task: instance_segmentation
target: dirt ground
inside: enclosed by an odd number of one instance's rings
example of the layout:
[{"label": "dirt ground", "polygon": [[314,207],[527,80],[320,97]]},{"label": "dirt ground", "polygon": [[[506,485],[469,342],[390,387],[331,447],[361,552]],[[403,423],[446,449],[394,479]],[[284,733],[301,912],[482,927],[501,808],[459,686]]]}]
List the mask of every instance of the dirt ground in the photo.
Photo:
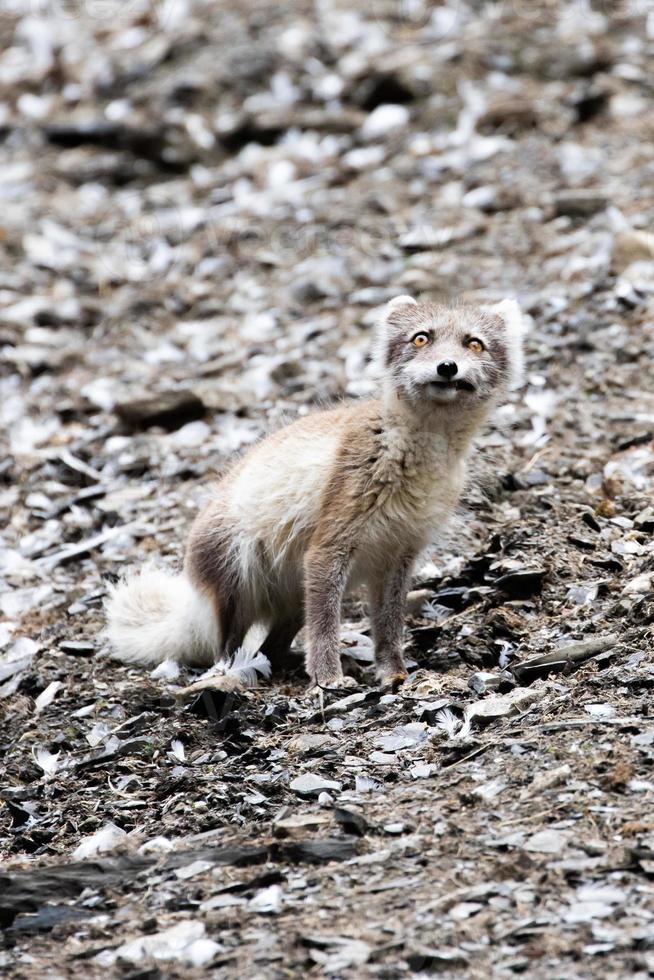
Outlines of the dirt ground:
[{"label": "dirt ground", "polygon": [[[643,978],[654,975],[654,508],[654,10],[647,0],[422,3],[176,0],[37,4],[15,0],[0,11],[0,521],[0,968],[7,977],[403,977]],[[369,341],[381,304],[404,291],[438,301],[518,298],[529,319],[527,384],[498,413],[473,454],[474,478],[455,524],[418,566],[406,636],[411,679],[393,694],[374,686],[366,605],[355,596],[344,611],[344,664],[358,688],[310,696],[302,668],[302,635],[288,673],[238,693],[180,694],[197,674],[129,669],[107,659],[101,632],[103,596],[123,570],[151,557],[174,567],[211,475],[267,429],[312,407],[373,392]]]}]

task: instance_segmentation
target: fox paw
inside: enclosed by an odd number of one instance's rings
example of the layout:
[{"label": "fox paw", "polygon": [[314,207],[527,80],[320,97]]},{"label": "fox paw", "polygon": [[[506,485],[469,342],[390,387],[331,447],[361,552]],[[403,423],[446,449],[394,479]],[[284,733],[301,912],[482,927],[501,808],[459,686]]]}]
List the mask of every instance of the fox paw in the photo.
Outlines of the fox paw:
[{"label": "fox paw", "polygon": [[396,670],[382,673],[379,678],[381,688],[388,689],[394,691],[407,680],[408,675],[405,670]]}]

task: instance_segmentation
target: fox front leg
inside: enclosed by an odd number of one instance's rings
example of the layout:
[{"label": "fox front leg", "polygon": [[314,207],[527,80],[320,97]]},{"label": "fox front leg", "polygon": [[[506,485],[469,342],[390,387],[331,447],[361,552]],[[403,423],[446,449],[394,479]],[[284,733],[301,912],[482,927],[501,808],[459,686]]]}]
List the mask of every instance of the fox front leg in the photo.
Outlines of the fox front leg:
[{"label": "fox front leg", "polygon": [[344,549],[325,546],[318,546],[309,549],[305,559],[305,601],[309,648],[306,660],[306,670],[311,680],[320,687],[336,687],[351,686],[351,679],[343,677],[340,656],[340,626],[342,599],[345,590],[350,554]]},{"label": "fox front leg", "polygon": [[368,585],[371,609],[371,622],[375,648],[375,658],[377,674],[382,684],[390,686],[404,681],[408,678],[402,650],[402,640],[406,611],[406,599],[414,557],[405,556],[373,577]]}]

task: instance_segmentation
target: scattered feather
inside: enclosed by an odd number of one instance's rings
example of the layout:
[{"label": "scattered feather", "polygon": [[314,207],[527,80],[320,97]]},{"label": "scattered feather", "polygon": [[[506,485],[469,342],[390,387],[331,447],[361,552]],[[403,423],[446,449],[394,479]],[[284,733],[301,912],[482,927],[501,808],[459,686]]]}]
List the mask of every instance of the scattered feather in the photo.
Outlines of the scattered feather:
[{"label": "scattered feather", "polygon": [[32,751],[33,758],[38,767],[41,768],[46,777],[50,777],[55,774],[59,766],[59,762],[60,752],[52,754],[47,749],[41,748],[34,748]]},{"label": "scattered feather", "polygon": [[262,914],[277,914],[281,911],[283,899],[283,893],[281,888],[278,884],[274,884],[259,891],[249,902],[249,910]]},{"label": "scattered feather", "polygon": [[240,677],[247,686],[255,687],[257,683],[257,673],[269,679],[271,672],[271,666],[269,660],[260,650],[253,653],[240,648],[234,655],[232,662],[227,672],[239,675]]},{"label": "scattered feather", "polygon": [[383,784],[365,775],[356,775],[355,780],[355,789],[357,793],[369,793],[381,791]]},{"label": "scattered feather", "polygon": [[86,735],[86,739],[90,746],[94,748],[110,735],[110,730],[107,724],[103,722],[98,722],[93,727]]},{"label": "scattered feather", "polygon": [[111,954],[102,960],[107,966],[119,961],[136,964],[150,958],[163,961],[176,961],[188,967],[200,967],[209,963],[223,948],[216,942],[206,937],[204,923],[197,920],[185,920],[163,931],[149,935],[141,936],[122,945],[115,951],[105,951]]},{"label": "scattered feather", "polygon": [[443,622],[452,615],[452,610],[448,607],[442,605],[430,599],[423,604],[421,611],[423,618],[431,620],[439,624]]},{"label": "scattered feather", "polygon": [[179,692],[181,696],[185,696],[209,689],[225,692],[232,692],[256,687],[259,673],[266,678],[270,677],[271,665],[266,656],[260,651],[252,652],[239,648],[230,661],[217,664],[201,675],[199,679]]},{"label": "scattered feather", "polygon": [[40,712],[46,707],[52,703],[56,695],[63,685],[61,681],[53,681],[41,692],[35,700],[35,707],[36,713]]},{"label": "scattered feather", "polygon": [[108,822],[93,834],[83,839],[73,853],[72,857],[77,860],[82,860],[115,850],[127,837],[127,833],[112,822]]},{"label": "scattered feather", "polygon": [[471,716],[466,709],[466,711],[462,725],[458,732],[451,737],[461,740],[465,740],[470,736],[471,728]]},{"label": "scattered feather", "polygon": [[448,738],[453,738],[462,723],[453,712],[447,708],[443,708],[436,716],[436,726],[442,730],[446,734]]},{"label": "scattered feather", "polygon": [[173,850],[173,844],[167,837],[159,835],[146,841],[138,848],[138,853],[141,854],[166,853]]}]

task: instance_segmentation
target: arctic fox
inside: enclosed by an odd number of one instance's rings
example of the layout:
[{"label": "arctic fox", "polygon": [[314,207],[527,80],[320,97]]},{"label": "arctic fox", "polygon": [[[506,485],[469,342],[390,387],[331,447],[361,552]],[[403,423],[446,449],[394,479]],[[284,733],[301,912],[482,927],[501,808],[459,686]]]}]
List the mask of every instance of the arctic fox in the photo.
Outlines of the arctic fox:
[{"label": "arctic fox", "polygon": [[466,479],[466,459],[473,439],[491,411],[522,378],[523,317],[512,299],[490,307],[421,303],[404,295],[389,302],[376,332],[375,354],[381,374],[379,397],[304,416],[255,445],[229,468],[191,529],[182,574],[175,575],[147,567],[127,577],[112,590],[106,605],[108,635],[114,656],[126,662],[153,665],[169,657],[188,664],[208,665],[234,653],[255,623],[268,630],[262,649],[274,666],[283,659],[300,628],[307,626],[306,672],[313,683],[325,687],[345,686],[339,654],[340,607],[347,587],[363,583],[367,586],[377,673],[383,684],[395,684],[407,677],[402,648],[406,595],[415,559],[454,512]]}]

